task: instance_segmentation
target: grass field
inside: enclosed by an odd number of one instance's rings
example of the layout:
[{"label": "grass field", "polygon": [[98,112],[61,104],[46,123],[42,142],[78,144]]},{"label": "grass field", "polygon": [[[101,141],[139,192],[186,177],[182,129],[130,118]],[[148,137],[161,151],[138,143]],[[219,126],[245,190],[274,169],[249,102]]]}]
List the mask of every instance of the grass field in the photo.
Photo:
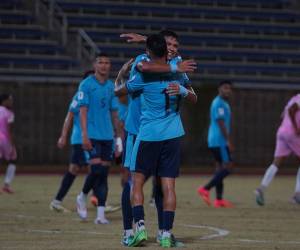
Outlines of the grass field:
[{"label": "grass field", "polygon": [[[225,209],[218,209],[207,207],[199,198],[196,193],[197,186],[206,181],[208,177],[187,177],[183,176],[178,179],[177,185],[178,203],[176,215],[174,232],[185,244],[185,249],[220,249],[224,250],[241,249],[300,249],[300,205],[290,204],[289,199],[294,189],[295,176],[277,177],[272,184],[267,194],[267,203],[265,207],[257,207],[254,201],[253,190],[258,185],[260,177],[248,177],[236,176],[228,178],[225,185],[226,197],[235,204],[235,208]],[[90,206],[88,222],[80,222],[75,211],[75,197],[83,182],[83,176],[78,177],[64,202],[65,206],[73,211],[70,213],[60,214],[49,210],[49,203],[56,192],[62,176],[17,176],[14,183],[15,195],[0,194],[0,249],[40,250],[69,249],[75,250],[90,249],[125,249],[120,244],[122,230],[121,215],[120,211],[106,215],[112,224],[106,225],[93,225],[96,210]],[[146,224],[151,238],[143,249],[154,249],[159,248],[154,238],[156,231],[156,210],[147,204],[145,206]],[[119,203],[121,190],[118,176],[111,176],[108,203],[113,204]],[[148,201],[150,193],[150,182],[146,187],[146,200]]]}]

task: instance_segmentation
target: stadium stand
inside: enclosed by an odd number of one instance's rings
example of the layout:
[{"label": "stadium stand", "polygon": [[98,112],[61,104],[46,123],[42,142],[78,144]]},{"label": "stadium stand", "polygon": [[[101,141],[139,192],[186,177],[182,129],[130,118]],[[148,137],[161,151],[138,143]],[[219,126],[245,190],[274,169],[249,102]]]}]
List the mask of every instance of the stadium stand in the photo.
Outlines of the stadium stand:
[{"label": "stadium stand", "polygon": [[1,69],[21,68],[25,67],[32,68],[37,67],[39,76],[42,71],[51,76],[50,69],[61,75],[76,75],[85,68],[86,62],[80,55],[75,59],[76,53],[68,51],[69,46],[79,51],[83,48],[87,50],[90,45],[85,42],[77,44],[79,30],[83,30],[87,36],[99,49],[107,52],[112,55],[114,72],[118,69],[125,60],[143,51],[142,45],[127,44],[119,38],[119,34],[125,32],[135,32],[147,34],[166,28],[174,30],[179,33],[181,44],[181,53],[184,58],[195,58],[199,64],[199,69],[193,76],[196,80],[229,78],[238,82],[243,82],[298,83],[300,78],[300,13],[290,9],[289,1],[277,0],[272,1],[260,0],[251,1],[241,0],[184,0],[153,0],[149,1],[141,0],[134,1],[124,0],[109,1],[51,0],[39,0],[40,4],[44,4],[49,12],[55,5],[61,12],[53,12],[54,19],[60,21],[63,25],[63,18],[66,17],[68,44],[60,44],[49,35],[49,30],[31,13],[23,9],[24,1],[18,0],[9,1],[5,0],[0,4],[1,10],[0,48],[1,58],[0,63]]}]

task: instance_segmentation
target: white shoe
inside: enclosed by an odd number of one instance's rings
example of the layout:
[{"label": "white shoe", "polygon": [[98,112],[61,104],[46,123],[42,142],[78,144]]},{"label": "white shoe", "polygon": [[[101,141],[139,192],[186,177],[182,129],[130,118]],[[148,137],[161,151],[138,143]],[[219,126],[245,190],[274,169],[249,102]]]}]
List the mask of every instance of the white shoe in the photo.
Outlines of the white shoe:
[{"label": "white shoe", "polygon": [[96,218],[94,221],[95,224],[109,224],[110,222],[105,218]]},{"label": "white shoe", "polygon": [[80,218],[84,220],[87,219],[87,213],[86,202],[82,200],[81,196],[79,194],[76,199],[77,207],[77,212]]},{"label": "white shoe", "polygon": [[51,202],[49,206],[50,210],[58,212],[70,212],[70,211],[62,206],[60,201],[56,200],[55,200],[51,201]]}]

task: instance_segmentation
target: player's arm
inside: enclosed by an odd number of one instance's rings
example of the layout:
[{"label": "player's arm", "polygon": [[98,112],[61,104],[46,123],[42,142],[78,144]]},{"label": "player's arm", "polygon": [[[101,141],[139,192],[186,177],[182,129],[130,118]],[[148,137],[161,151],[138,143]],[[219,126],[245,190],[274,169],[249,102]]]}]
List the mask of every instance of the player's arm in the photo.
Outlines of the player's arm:
[{"label": "player's arm", "polygon": [[168,63],[162,64],[149,61],[142,61],[138,63],[136,67],[140,72],[145,73],[175,73],[177,72],[182,73],[195,72],[193,71],[197,68],[196,66],[196,62],[193,60],[186,60],[177,63],[173,63],[167,64]]},{"label": "player's arm", "polygon": [[66,145],[67,141],[67,138],[70,130],[73,124],[74,115],[73,112],[71,112],[69,111],[66,116],[64,121],[60,136],[57,143],[58,148],[62,149]]},{"label": "player's arm", "polygon": [[170,96],[182,95],[185,99],[194,104],[196,104],[197,100],[197,96],[192,87],[191,86],[187,86],[185,87],[177,83],[171,83],[168,85],[167,92]]},{"label": "player's arm", "polygon": [[299,107],[297,103],[294,103],[294,104],[290,106],[288,110],[289,116],[295,131],[296,131],[296,134],[300,135],[300,127],[298,127],[296,119],[296,114],[299,110]]},{"label": "player's arm", "polygon": [[117,97],[127,95],[127,89],[125,86],[126,81],[126,77],[131,67],[133,62],[134,62],[134,59],[131,59],[125,63],[122,67],[118,73],[117,77],[115,81],[115,87],[114,92]]},{"label": "player's arm", "polygon": [[125,38],[128,43],[145,43],[147,39],[147,36],[141,35],[142,34],[132,33],[123,33],[119,36],[122,38]]}]

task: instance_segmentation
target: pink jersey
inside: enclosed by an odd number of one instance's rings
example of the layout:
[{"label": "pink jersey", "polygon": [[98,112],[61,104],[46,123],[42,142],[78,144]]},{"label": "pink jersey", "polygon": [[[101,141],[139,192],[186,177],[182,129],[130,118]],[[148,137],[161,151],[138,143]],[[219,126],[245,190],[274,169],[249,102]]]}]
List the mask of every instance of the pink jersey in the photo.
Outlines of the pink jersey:
[{"label": "pink jersey", "polygon": [[14,113],[5,107],[4,106],[0,106],[0,140],[8,141],[9,137],[9,124],[13,123],[14,121]]},{"label": "pink jersey", "polygon": [[[296,103],[300,110],[300,94],[297,94],[290,99],[288,103],[285,107],[283,113],[283,119],[281,124],[278,130],[278,134],[287,134],[291,135],[295,134],[295,130],[294,128],[288,112],[288,110],[292,105]],[[299,128],[300,124],[300,111],[299,109],[296,113],[295,117],[296,123]]]}]

